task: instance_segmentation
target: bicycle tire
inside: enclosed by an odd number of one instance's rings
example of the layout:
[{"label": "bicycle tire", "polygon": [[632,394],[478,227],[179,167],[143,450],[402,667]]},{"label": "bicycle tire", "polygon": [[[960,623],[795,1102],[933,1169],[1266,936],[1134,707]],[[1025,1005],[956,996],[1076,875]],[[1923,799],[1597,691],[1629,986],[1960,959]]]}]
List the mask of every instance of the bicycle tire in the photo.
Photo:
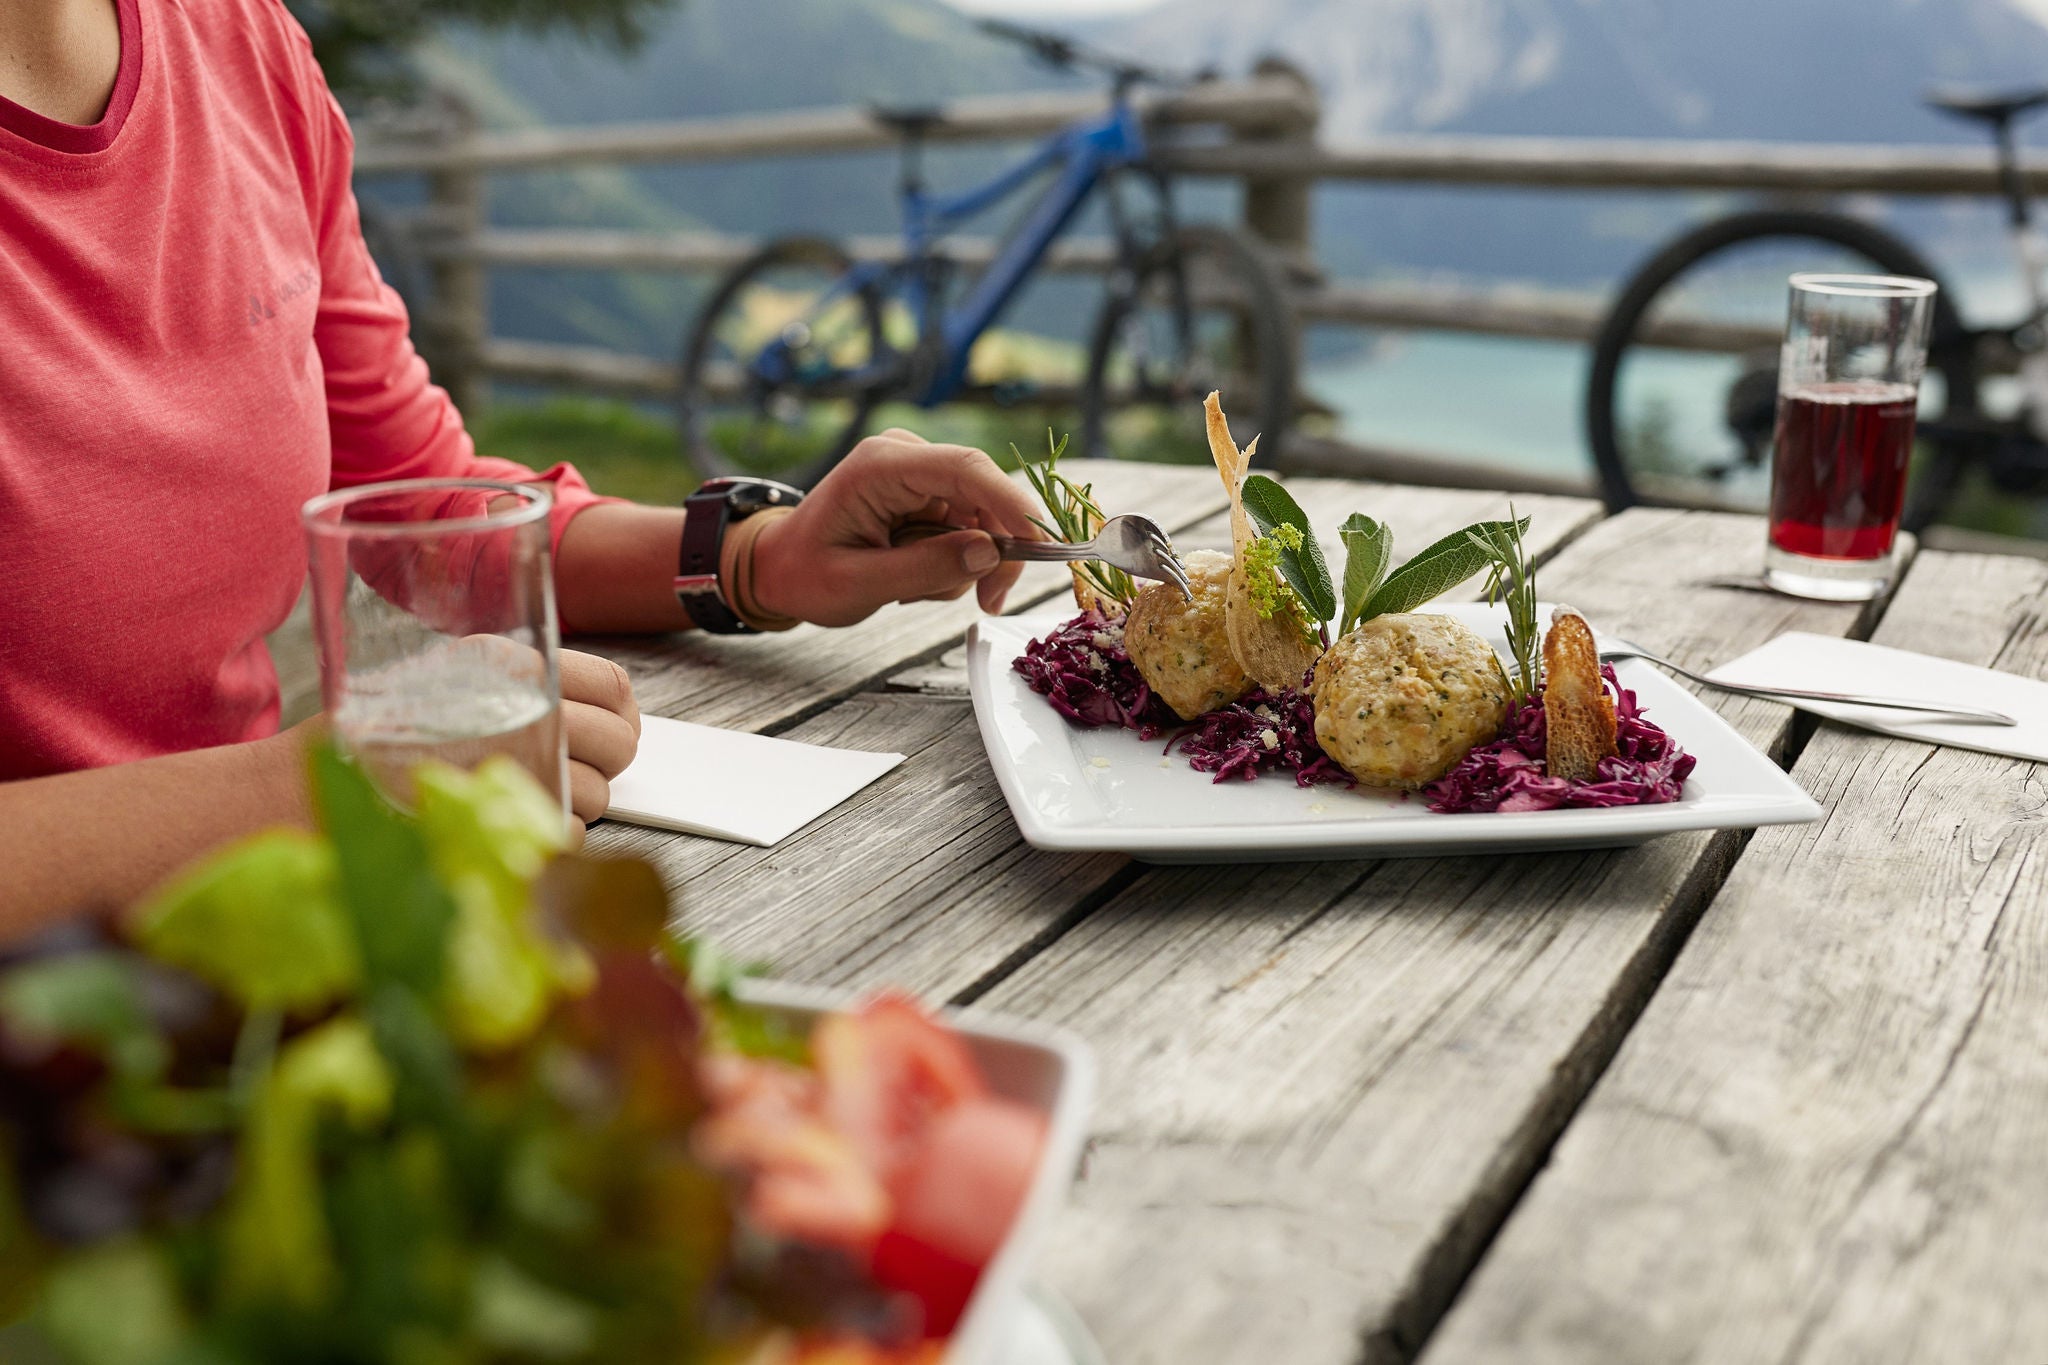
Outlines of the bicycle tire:
[{"label": "bicycle tire", "polygon": [[[1849,216],[1821,211],[1768,209],[1738,213],[1697,227],[1662,247],[1633,274],[1607,314],[1596,337],[1586,393],[1584,419],[1604,502],[1611,513],[1643,502],[1617,438],[1616,389],[1623,358],[1633,344],[1636,330],[1658,295],[1677,278],[1712,255],[1733,247],[1770,238],[1803,239],[1827,243],[1864,255],[1883,272],[1932,279],[1938,284],[1929,362],[1945,379],[1947,411],[1974,412],[1978,392],[1974,347],[1944,281],[1917,249],[1883,228]],[[1935,495],[1915,504],[1916,526],[1932,518],[1954,481],[1954,453],[1937,450],[1937,468],[1918,481]]]},{"label": "bicycle tire", "polygon": [[[683,452],[701,478],[762,473],[731,459],[709,436],[704,424],[711,397],[708,368],[720,318],[750,283],[767,271],[786,266],[816,266],[841,277],[853,268],[854,261],[837,243],[818,237],[794,236],[770,241],[726,275],[694,322],[682,349],[676,405],[678,437]],[[821,454],[796,468],[775,471],[778,478],[808,489],[844,458],[862,436],[878,396],[872,389],[856,393],[851,417]],[[881,303],[871,286],[853,292],[860,301],[870,345],[878,355],[884,345]]]},{"label": "bicycle tire", "polygon": [[[1223,396],[1234,427],[1249,427],[1259,433],[1258,464],[1270,467],[1280,458],[1292,414],[1296,376],[1293,317],[1282,274],[1258,239],[1231,229],[1202,225],[1180,227],[1174,234],[1149,248],[1139,259],[1126,288],[1113,289],[1100,312],[1092,335],[1084,390],[1081,454],[1109,456],[1104,430],[1108,413],[1107,382],[1124,319],[1143,296],[1148,280],[1185,270],[1188,260],[1208,255],[1246,299],[1249,338],[1258,368],[1251,401],[1227,392]],[[1173,394],[1174,401],[1200,404],[1207,391],[1189,371],[1191,357],[1180,358],[1187,392]]]}]

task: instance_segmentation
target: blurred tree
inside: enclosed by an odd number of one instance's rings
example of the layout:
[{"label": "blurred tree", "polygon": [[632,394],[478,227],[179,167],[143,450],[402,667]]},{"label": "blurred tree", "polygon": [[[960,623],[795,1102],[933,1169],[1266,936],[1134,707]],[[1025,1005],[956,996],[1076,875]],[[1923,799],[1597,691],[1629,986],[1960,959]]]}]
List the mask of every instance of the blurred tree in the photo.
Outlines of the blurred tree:
[{"label": "blurred tree", "polygon": [[416,76],[407,60],[407,49],[439,22],[462,22],[484,27],[512,27],[532,33],[562,31],[628,51],[645,37],[644,21],[674,5],[678,0],[285,0],[288,8],[306,28],[330,85],[343,94],[404,91],[416,84]]}]

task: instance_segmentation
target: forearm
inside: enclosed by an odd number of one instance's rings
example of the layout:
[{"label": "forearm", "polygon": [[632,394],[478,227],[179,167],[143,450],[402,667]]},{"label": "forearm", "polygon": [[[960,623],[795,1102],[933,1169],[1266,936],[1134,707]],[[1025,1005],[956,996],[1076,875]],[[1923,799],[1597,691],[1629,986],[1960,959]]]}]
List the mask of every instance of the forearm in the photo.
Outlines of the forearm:
[{"label": "forearm", "polygon": [[271,825],[310,823],[301,737],[295,730],[263,741],[176,754],[108,767],[0,784],[0,827],[10,848],[6,866],[0,869],[0,944],[17,942],[68,915],[129,905],[185,864],[232,839]]},{"label": "forearm", "polygon": [[560,535],[555,570],[559,609],[562,619],[580,633],[636,633],[681,630],[691,624],[674,593],[684,514],[682,509],[602,502],[578,513]]}]

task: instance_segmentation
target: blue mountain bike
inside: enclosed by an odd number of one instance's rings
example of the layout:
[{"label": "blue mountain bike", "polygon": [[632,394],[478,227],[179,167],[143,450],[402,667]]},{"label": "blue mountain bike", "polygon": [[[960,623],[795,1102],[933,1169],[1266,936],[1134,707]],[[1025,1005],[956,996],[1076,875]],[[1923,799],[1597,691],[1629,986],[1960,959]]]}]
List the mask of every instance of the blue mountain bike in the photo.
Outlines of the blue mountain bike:
[{"label": "blue mountain bike", "polygon": [[[904,400],[927,408],[966,396],[1013,404],[1079,403],[1083,452],[1108,455],[1129,413],[1151,441],[1184,439],[1202,450],[1200,399],[1221,388],[1241,439],[1260,432],[1262,459],[1277,455],[1294,398],[1293,330],[1280,271],[1255,239],[1232,230],[1177,222],[1171,184],[1131,96],[1138,86],[1188,82],[1084,47],[1068,39],[990,20],[982,27],[1057,68],[1099,70],[1112,80],[1108,110],[1060,130],[1022,163],[978,187],[948,198],[929,193],[921,172],[921,148],[946,130],[943,112],[929,108],[875,108],[872,117],[901,135],[903,244],[898,260],[856,262],[836,242],[795,236],[770,242],[722,282],[686,337],[680,376],[679,423],[684,448],[701,474],[768,473],[807,484],[824,475],[862,436],[877,404]],[[975,373],[970,355],[1098,190],[1105,196],[1112,250],[1107,296],[1092,328],[1082,385],[989,380]],[[1047,182],[983,266],[972,271],[946,249],[950,230],[1041,181]],[[1130,182],[1146,186],[1153,211],[1140,218],[1125,200]]]}]

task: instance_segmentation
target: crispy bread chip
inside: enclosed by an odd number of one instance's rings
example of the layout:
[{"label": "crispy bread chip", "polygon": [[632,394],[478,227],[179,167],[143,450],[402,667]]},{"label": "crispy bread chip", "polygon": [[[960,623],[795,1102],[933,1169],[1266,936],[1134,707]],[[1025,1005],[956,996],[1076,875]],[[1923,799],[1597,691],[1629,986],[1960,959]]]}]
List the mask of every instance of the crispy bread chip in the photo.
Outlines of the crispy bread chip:
[{"label": "crispy bread chip", "polygon": [[1212,456],[1230,499],[1233,548],[1233,567],[1226,591],[1225,622],[1231,649],[1244,673],[1266,689],[1300,688],[1318,653],[1311,630],[1292,605],[1270,617],[1260,617],[1251,599],[1244,567],[1246,553],[1257,534],[1242,502],[1242,490],[1258,440],[1240,451],[1232,436],[1215,391],[1204,400],[1207,434]]},{"label": "crispy bread chip", "polygon": [[1543,646],[1547,774],[1575,781],[1595,780],[1601,760],[1617,753],[1617,724],[1613,704],[1603,685],[1595,640],[1587,620],[1573,608],[1557,607]]}]

